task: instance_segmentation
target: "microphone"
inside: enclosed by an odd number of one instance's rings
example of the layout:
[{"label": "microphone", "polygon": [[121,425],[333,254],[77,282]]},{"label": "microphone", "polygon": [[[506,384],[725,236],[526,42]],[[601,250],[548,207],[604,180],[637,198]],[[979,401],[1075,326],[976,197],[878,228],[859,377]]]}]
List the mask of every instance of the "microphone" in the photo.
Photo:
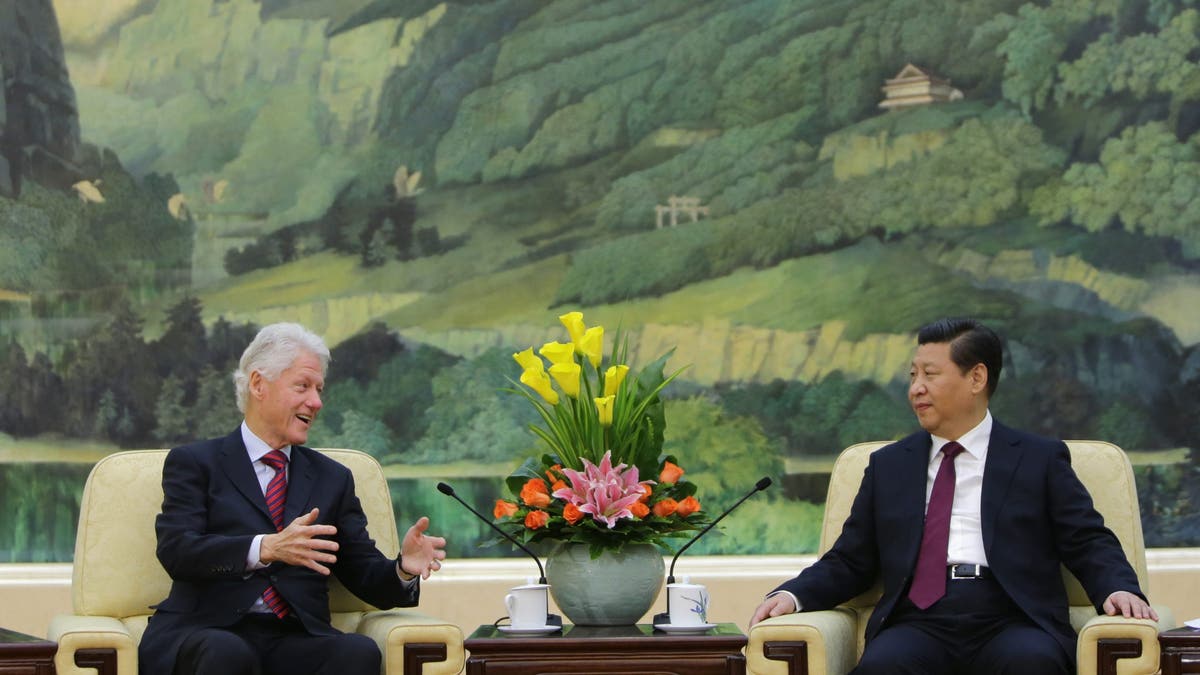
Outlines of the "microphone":
[{"label": "microphone", "polygon": [[[745,501],[756,493],[769,487],[773,482],[771,478],[765,476],[756,482],[754,488],[698,533],[682,547],[678,551],[672,559],[667,580],[667,584],[675,583],[673,572],[675,564],[681,554]],[[654,615],[653,624],[664,624],[670,622],[670,594],[667,593],[667,612]]]},{"label": "microphone", "polygon": [[437,489],[444,494],[452,497],[466,508],[478,518],[487,524],[502,536],[532,558],[537,565],[539,570],[539,579],[538,583],[543,585],[547,584],[546,579],[542,565],[537,556],[513,537],[498,527],[490,520],[478,512],[457,495],[452,487],[442,481],[437,484]]}]

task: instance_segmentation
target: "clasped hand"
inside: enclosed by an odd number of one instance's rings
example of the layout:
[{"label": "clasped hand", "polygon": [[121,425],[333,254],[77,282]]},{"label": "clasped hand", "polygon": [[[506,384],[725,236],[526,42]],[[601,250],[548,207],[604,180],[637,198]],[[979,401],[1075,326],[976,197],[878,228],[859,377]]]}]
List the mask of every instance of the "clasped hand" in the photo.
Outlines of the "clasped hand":
[{"label": "clasped hand", "polygon": [[268,564],[278,561],[290,565],[307,567],[323,575],[330,575],[330,570],[326,565],[336,564],[337,558],[333,553],[339,549],[339,545],[336,541],[320,538],[336,535],[338,529],[332,525],[314,525],[319,515],[319,509],[315,508],[309,512],[296,518],[280,532],[264,536],[260,543],[260,561]]}]

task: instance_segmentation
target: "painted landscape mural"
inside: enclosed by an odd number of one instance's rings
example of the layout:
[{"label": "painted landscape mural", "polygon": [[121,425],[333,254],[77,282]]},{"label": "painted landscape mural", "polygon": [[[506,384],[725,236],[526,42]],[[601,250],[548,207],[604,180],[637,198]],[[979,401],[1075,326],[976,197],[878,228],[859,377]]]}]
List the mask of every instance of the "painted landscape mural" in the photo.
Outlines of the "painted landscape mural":
[{"label": "painted landscape mural", "polygon": [[1191,0],[362,0],[0,0],[0,513],[0,561],[70,561],[81,486],[92,463],[117,449],[161,447],[229,432],[239,422],[228,373],[259,325],[297,320],[326,337],[334,351],[325,406],[310,444],[363,449],[384,463],[401,522],[428,513],[458,557],[509,555],[504,547],[479,548],[485,528],[433,488],[442,479],[487,511],[509,471],[537,448],[527,403],[502,391],[519,372],[511,353],[564,336],[555,317],[570,310],[629,336],[632,360],[643,365],[672,348],[671,367],[690,366],[666,391],[666,450],[680,458],[710,513],[731,504],[765,474],[779,486],[750,501],[694,552],[793,554],[815,549],[828,470],[839,449],[858,441],[900,437],[915,426],[904,395],[915,328],[941,315],[975,315],[1006,335],[1008,355],[993,412],[1009,424],[1064,438],[1101,438],[1122,445],[1134,462],[1148,546],[1200,546],[1200,314],[1200,12]]}]

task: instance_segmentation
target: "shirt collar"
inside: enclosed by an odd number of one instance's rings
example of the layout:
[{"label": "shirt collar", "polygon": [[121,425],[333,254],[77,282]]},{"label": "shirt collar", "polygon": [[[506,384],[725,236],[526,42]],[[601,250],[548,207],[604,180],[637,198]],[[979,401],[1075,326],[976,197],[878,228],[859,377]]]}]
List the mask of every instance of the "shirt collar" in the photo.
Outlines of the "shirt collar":
[{"label": "shirt collar", "polygon": [[[976,458],[983,459],[986,455],[993,424],[993,420],[988,409],[983,419],[979,424],[958,439],[958,443],[964,447],[964,451]],[[943,446],[950,442],[950,439],[943,438],[931,434],[932,439],[931,454],[931,460],[940,452]]]},{"label": "shirt collar", "polygon": [[[273,449],[267,443],[255,435],[249,428],[244,420],[241,426],[241,435],[249,457],[252,463],[258,461]],[[290,461],[291,446],[289,445],[280,449]]]}]

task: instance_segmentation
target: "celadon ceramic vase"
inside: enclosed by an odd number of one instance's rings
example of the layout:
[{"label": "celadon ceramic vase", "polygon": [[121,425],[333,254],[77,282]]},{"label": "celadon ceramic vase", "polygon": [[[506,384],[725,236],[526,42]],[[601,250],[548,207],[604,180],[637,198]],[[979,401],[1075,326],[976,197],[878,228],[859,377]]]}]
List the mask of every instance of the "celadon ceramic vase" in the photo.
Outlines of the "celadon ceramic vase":
[{"label": "celadon ceramic vase", "polygon": [[569,622],[581,626],[619,626],[635,624],[652,606],[663,586],[665,567],[661,551],[652,544],[625,545],[618,553],[606,551],[596,559],[591,559],[588,544],[560,544],[547,560],[546,573],[552,597]]}]

